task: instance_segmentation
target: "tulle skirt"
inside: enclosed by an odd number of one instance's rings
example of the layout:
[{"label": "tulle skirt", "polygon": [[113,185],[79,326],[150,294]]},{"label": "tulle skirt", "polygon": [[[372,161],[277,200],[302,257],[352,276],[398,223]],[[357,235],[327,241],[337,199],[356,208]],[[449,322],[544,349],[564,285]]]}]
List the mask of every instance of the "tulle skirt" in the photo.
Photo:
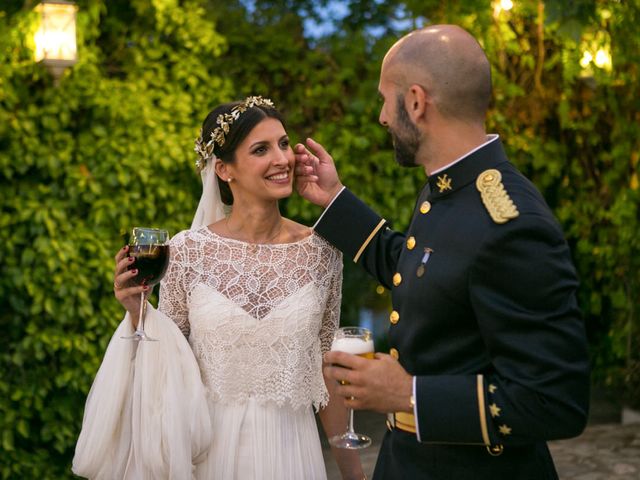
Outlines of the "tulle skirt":
[{"label": "tulle skirt", "polygon": [[213,436],[213,441],[206,460],[197,465],[195,476],[197,480],[210,480],[214,479],[231,480],[326,480],[326,472],[316,423],[312,407],[302,408],[295,410],[285,405],[281,407],[271,403],[263,404],[250,400],[245,403],[228,405],[210,402],[210,412]]},{"label": "tulle skirt", "polygon": [[177,480],[305,480],[326,479],[323,457],[312,406],[295,410],[287,405],[280,407],[272,403],[259,403],[250,399],[246,402],[227,405],[209,400],[201,380],[199,368],[187,341],[172,321],[151,307],[147,316],[154,318],[147,333],[160,341],[147,344],[121,339],[133,332],[128,316],[121,322],[108,347],[86,403],[82,427],[73,461],[73,473],[94,480],[154,480],[158,479]]}]

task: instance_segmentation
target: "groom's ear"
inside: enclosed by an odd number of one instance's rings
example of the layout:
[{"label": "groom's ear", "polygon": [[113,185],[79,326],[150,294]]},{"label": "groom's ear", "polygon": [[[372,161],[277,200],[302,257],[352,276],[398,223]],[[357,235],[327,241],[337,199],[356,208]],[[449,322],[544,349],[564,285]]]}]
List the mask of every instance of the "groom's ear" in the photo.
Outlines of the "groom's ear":
[{"label": "groom's ear", "polygon": [[405,107],[409,116],[415,124],[417,124],[426,117],[428,107],[432,104],[432,100],[428,92],[421,85],[413,84],[409,88],[405,96]]}]

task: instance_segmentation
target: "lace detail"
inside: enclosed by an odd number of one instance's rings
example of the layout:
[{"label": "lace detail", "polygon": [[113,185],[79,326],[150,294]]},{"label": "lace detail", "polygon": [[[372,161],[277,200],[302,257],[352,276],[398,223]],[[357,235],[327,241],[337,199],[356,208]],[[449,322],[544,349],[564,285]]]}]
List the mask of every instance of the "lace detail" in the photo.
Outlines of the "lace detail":
[{"label": "lace detail", "polygon": [[300,241],[288,244],[254,245],[222,237],[203,227],[178,233],[170,242],[171,260],[167,274],[161,285],[159,309],[173,320],[187,337],[197,359],[210,399],[228,404],[245,401],[249,398],[262,402],[289,403],[294,409],[311,404],[317,409],[329,400],[322,373],[322,354],[330,348],[333,334],[339,323],[342,279],[342,254],[315,233]]}]

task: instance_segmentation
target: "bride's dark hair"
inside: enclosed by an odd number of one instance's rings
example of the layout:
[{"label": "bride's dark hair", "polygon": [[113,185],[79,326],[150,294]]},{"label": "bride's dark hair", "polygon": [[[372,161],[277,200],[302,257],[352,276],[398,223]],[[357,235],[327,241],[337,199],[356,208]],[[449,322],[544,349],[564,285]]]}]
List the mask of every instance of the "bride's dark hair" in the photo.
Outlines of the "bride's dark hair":
[{"label": "bride's dark hair", "polygon": [[[256,105],[243,112],[230,124],[228,132],[224,134],[224,142],[221,147],[216,143],[213,151],[217,158],[227,164],[235,162],[235,152],[237,148],[253,129],[256,125],[266,118],[273,118],[278,120],[284,125],[284,121],[280,113],[274,108],[264,105]],[[220,105],[216,107],[208,114],[203,123],[202,128],[202,138],[206,139],[210,138],[212,132],[219,126],[217,120],[220,115],[231,114],[232,109],[244,103],[240,101]],[[225,205],[233,205],[233,196],[231,190],[226,182],[216,175],[220,189],[221,199]]]}]

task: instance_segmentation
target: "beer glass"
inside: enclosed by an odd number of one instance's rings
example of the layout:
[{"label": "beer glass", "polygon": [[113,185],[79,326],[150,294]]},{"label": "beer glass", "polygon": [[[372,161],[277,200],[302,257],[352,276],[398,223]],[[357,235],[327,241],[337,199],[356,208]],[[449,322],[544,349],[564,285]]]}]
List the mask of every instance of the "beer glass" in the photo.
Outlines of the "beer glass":
[{"label": "beer glass", "polygon": [[[360,356],[367,359],[374,359],[374,347],[372,334],[370,330],[360,327],[342,327],[335,332],[331,348],[332,351],[340,351]],[[344,433],[334,436],[329,439],[329,443],[336,448],[357,449],[365,448],[371,445],[371,440],[368,436],[354,432],[353,424],[354,414],[353,409],[349,409],[348,424]],[[348,382],[341,381],[343,385]]]}]

